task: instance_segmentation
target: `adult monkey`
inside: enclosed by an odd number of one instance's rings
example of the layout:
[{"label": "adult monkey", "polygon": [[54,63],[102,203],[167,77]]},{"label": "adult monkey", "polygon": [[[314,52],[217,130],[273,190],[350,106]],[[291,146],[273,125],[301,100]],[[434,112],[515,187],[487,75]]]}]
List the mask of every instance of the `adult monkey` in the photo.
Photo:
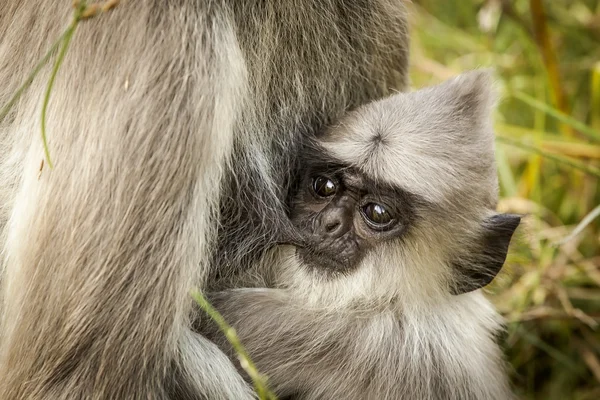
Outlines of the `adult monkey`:
[{"label": "adult monkey", "polygon": [[[48,128],[54,170],[44,169],[38,179],[43,152],[38,134],[40,107],[49,71],[44,71],[0,125],[0,220],[3,244],[3,312],[0,351],[0,399],[197,399],[251,399],[251,391],[217,347],[190,329],[189,315],[193,305],[188,293],[193,286],[208,287],[216,276],[233,273],[234,268],[249,266],[271,243],[285,216],[283,204],[289,172],[302,138],[317,131],[344,111],[406,86],[408,41],[404,6],[399,0],[213,0],[143,0],[122,3],[114,13],[87,22],[79,28],[56,82],[49,109]],[[67,2],[40,0],[4,0],[0,4],[0,104],[5,104],[68,21]]]}]

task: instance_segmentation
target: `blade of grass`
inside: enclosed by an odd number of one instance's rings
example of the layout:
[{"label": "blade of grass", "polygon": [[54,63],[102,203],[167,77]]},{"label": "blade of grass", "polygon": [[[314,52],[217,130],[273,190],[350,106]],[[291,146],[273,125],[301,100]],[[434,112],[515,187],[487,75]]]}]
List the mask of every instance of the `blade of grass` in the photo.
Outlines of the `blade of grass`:
[{"label": "blade of grass", "polygon": [[2,121],[8,114],[12,108],[31,85],[38,74],[41,70],[48,62],[63,42],[68,32],[66,30],[51,46],[47,53],[43,57],[35,66],[34,68],[22,85],[18,88],[10,100],[4,105],[0,111],[0,121]]},{"label": "blade of grass", "polygon": [[[505,132],[511,136],[517,137],[526,136],[535,136],[537,132],[535,129],[506,123],[500,123],[498,122],[494,125],[496,129]],[[547,131],[543,133],[546,138],[550,137],[553,138],[561,138],[564,136]],[[570,138],[566,140],[572,141],[576,141],[577,139]]]},{"label": "blade of grass", "polygon": [[545,342],[537,336],[527,331],[523,326],[524,325],[516,324],[516,331],[526,340],[534,346],[540,349],[569,369],[576,372],[578,371],[578,367],[569,357]]},{"label": "blade of grass", "polygon": [[503,148],[497,146],[496,153],[496,158],[499,177],[500,183],[506,197],[513,197],[517,192],[517,186],[515,178],[513,174],[505,152]]},{"label": "blade of grass", "polygon": [[570,116],[526,94],[518,91],[513,91],[509,94],[534,108],[543,111],[548,115],[572,127],[584,135],[593,140],[600,142],[600,132],[592,128]]},{"label": "blade of grass", "polygon": [[227,323],[223,317],[207,300],[199,291],[193,291],[191,295],[197,303],[213,320],[218,326],[234,349],[238,355],[242,367],[250,377],[252,379],[256,392],[261,400],[276,400],[276,396],[268,389],[266,382],[266,378],[260,374],[239,339],[234,329]]},{"label": "blade of grass", "polygon": [[417,27],[427,26],[429,29],[422,29],[417,32],[427,38],[428,46],[439,46],[445,44],[449,44],[458,49],[462,49],[462,52],[484,52],[488,50],[482,42],[482,38],[471,35],[456,27],[445,23],[444,21],[429,13],[422,7],[414,3],[410,6],[417,11],[415,14],[415,21],[413,24]]},{"label": "blade of grass", "polygon": [[58,72],[63,62],[74,33],[81,19],[81,13],[86,7],[85,2],[82,1],[80,6],[78,8],[71,24],[66,30],[61,45],[62,43],[57,59],[54,64],[46,90],[44,97],[41,114],[41,133],[44,151],[47,162],[50,169],[54,168],[51,159],[47,139],[46,122],[47,110],[54,83]]},{"label": "blade of grass", "polygon": [[546,152],[534,146],[503,136],[498,136],[497,134],[496,138],[499,142],[507,144],[542,156],[548,159],[581,171],[594,176],[600,178],[600,169],[594,167],[573,159]]},{"label": "blade of grass", "polygon": [[576,143],[571,143],[563,141],[556,141],[546,140],[541,143],[542,148],[546,151],[557,154],[579,158],[600,159],[600,146],[590,145],[592,144]]},{"label": "blade of grass", "polygon": [[565,244],[573,239],[577,236],[596,218],[600,215],[600,205],[597,205],[591,212],[587,214],[568,236],[556,243],[556,246],[560,246]]},{"label": "blade of grass", "polygon": [[60,48],[59,54],[54,64],[49,80],[44,97],[41,114],[41,133],[44,151],[46,159],[50,168],[53,167],[49,152],[49,148],[47,140],[46,121],[47,109],[55,80],[58,72],[63,62],[74,33],[80,21],[95,17],[101,12],[107,12],[118,6],[119,0],[109,0],[101,5],[96,3],[89,7],[86,0],[75,0],[73,3],[74,10],[72,22],[69,26],[53,44],[44,56],[36,65],[25,81],[16,91],[7,104],[4,105],[0,111],[0,122],[5,118],[24,93],[30,86],[43,67],[47,64],[56,51]]},{"label": "blade of grass", "polygon": [[[567,115],[569,112],[560,74],[556,53],[551,41],[547,21],[544,5],[542,0],[530,0],[530,7],[532,18],[534,36],[542,57],[543,61],[548,77],[549,84],[553,98],[557,108],[563,113]],[[572,135],[572,131],[567,129],[566,133]]]},{"label": "blade of grass", "polygon": [[[524,176],[522,190],[523,197],[527,197],[535,200],[539,203],[541,191],[539,187],[541,166],[543,161],[541,155],[534,155],[528,159],[526,168],[523,175]],[[532,137],[536,147],[540,148],[546,128],[546,114],[538,110],[534,110],[534,133]],[[537,89],[538,95],[543,97],[545,94],[545,86],[541,79],[535,79],[534,81]]]},{"label": "blade of grass", "polygon": [[[600,159],[600,145],[592,144],[577,138],[562,136],[545,131],[544,136],[539,146],[548,152],[570,157],[581,158]],[[526,128],[514,125],[502,123],[495,123],[495,130],[501,133],[505,136],[518,139],[524,136],[535,136],[536,131],[530,128]]]},{"label": "blade of grass", "polygon": [[590,102],[590,124],[592,128],[596,130],[600,130],[600,63],[596,63],[592,69],[591,75]]}]

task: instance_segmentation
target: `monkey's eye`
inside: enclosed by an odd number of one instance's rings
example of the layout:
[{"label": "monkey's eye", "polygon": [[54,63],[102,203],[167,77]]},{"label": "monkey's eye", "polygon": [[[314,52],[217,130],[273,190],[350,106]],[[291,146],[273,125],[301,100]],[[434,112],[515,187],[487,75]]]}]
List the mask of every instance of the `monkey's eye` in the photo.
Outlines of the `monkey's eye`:
[{"label": "monkey's eye", "polygon": [[319,176],[312,179],[312,189],[317,196],[324,198],[329,197],[335,194],[337,190],[337,186],[335,182],[331,179],[327,177],[323,176]]},{"label": "monkey's eye", "polygon": [[375,203],[368,203],[361,208],[361,212],[364,218],[369,226],[374,229],[383,229],[389,226],[393,222],[393,217],[384,205],[379,204]]}]

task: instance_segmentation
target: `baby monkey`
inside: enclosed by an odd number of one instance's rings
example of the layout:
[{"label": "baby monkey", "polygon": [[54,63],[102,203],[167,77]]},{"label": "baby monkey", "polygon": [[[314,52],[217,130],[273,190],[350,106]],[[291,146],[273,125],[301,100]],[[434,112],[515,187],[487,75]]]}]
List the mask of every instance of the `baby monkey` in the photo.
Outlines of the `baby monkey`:
[{"label": "baby monkey", "polygon": [[[435,86],[409,93],[401,93],[361,107],[343,117],[339,123],[307,147],[290,204],[290,217],[296,238],[291,245],[280,245],[270,253],[264,265],[272,266],[267,276],[249,273],[245,279],[251,287],[208,294],[211,301],[229,323],[233,325],[260,372],[268,375],[270,387],[281,397],[312,400],[323,399],[461,399],[505,400],[512,398],[500,349],[494,340],[502,320],[479,289],[488,284],[503,267],[511,238],[520,221],[520,216],[496,213],[497,185],[491,115],[495,103],[489,71],[473,71]],[[212,326],[200,326],[213,341],[234,356],[222,334]]]}]

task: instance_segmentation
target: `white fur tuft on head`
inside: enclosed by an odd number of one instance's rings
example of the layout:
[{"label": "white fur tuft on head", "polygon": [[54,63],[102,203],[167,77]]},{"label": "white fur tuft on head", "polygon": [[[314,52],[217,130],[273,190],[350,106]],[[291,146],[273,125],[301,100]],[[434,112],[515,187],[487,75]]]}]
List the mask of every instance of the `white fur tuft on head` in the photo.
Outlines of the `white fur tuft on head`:
[{"label": "white fur tuft on head", "polygon": [[497,182],[494,155],[494,136],[491,119],[496,99],[495,92],[492,88],[492,76],[490,70],[479,70],[465,73],[438,85],[408,93],[399,93],[379,101],[367,104],[350,113],[328,132],[322,140],[322,144],[330,153],[344,162],[353,165],[375,179],[395,185],[435,203],[455,201],[457,193],[471,197],[476,192],[481,201],[491,205],[495,204]]}]

